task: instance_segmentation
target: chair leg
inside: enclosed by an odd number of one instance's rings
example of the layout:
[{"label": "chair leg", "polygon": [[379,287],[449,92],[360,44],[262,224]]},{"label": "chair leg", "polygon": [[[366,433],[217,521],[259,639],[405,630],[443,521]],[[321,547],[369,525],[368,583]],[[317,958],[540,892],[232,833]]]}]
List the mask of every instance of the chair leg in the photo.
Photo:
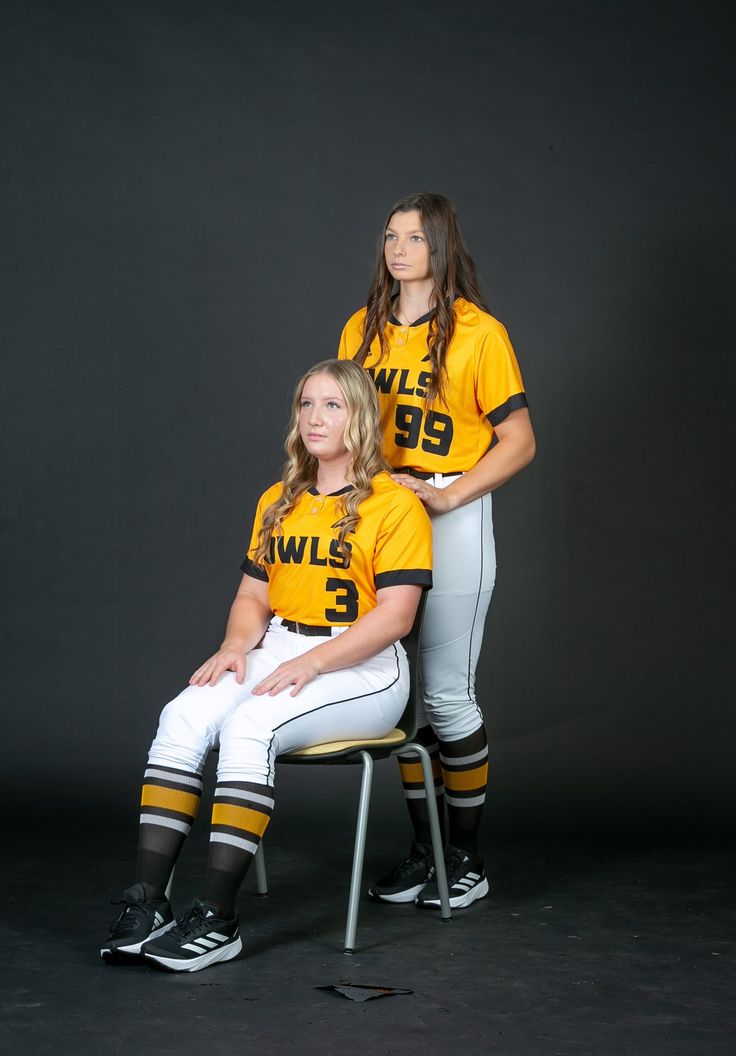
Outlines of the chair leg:
[{"label": "chair leg", "polygon": [[403,752],[414,751],[420,757],[423,773],[434,859],[436,876],[441,906],[441,915],[443,920],[450,920],[451,914],[449,895],[444,858],[444,852],[437,808],[433,774],[430,757],[425,747],[417,743],[413,743],[404,747]]},{"label": "chair leg", "polygon": [[254,865],[256,877],[256,888],[258,896],[265,897],[268,895],[268,889],[263,841],[261,840],[258,846],[254,859]]},{"label": "chair leg", "polygon": [[360,894],[361,892],[364,857],[372,781],[373,759],[367,751],[361,751],[363,766],[354,850],[349,902],[344,948],[344,953],[350,954],[354,952]]}]

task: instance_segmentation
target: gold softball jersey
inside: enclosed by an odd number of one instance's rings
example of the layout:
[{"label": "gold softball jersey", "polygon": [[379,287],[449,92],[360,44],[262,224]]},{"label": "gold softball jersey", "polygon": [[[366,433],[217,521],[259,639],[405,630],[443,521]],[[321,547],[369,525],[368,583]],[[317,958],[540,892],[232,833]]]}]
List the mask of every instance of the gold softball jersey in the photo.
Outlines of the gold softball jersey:
[{"label": "gold softball jersey", "polygon": [[384,472],[373,478],[373,493],[359,505],[360,520],[356,531],[348,536],[346,542],[351,554],[349,568],[338,550],[334,525],[340,519],[339,500],[352,486],[332,494],[322,496],[313,487],[301,496],[294,509],[282,522],[280,534],[272,538],[270,560],[263,566],[251,560],[256,549],[264,511],[281,494],[281,483],[274,485],[263,494],[259,502],[247,557],[241,567],[244,573],[268,583],[269,603],[275,616],[312,625],[349,625],[377,606],[377,589],[403,584],[414,584],[430,588],[432,581],[432,534],[430,520],[421,503],[413,493],[397,484]]},{"label": "gold softball jersey", "polygon": [[[439,400],[427,411],[424,400],[431,375],[427,341],[431,313],[407,327],[391,316],[385,331],[390,354],[380,363],[380,343],[376,337],[363,364],[373,380],[379,397],[385,456],[394,469],[409,467],[425,472],[450,474],[468,471],[486,454],[493,440],[494,429],[514,411],[527,405],[521,374],[508,334],[499,321],[461,297],[455,301],[456,328],[446,356],[445,402]],[[338,358],[354,358],[361,344],[366,311],[365,307],[349,318],[341,336]]]}]

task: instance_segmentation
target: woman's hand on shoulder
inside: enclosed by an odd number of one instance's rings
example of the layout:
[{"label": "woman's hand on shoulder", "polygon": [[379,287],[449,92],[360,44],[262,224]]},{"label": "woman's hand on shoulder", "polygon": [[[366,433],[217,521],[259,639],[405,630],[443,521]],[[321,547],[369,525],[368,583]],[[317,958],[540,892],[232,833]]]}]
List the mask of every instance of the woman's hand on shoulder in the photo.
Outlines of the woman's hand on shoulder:
[{"label": "woman's hand on shoulder", "polygon": [[421,479],[408,474],[392,474],[392,479],[417,495],[427,509],[436,513],[445,513],[455,508],[452,496],[446,489],[439,489]]},{"label": "woman's hand on shoulder", "polygon": [[244,644],[236,642],[231,642],[226,640],[217,652],[202,664],[192,675],[189,680],[189,684],[203,687],[207,685],[215,686],[223,674],[229,671],[235,672],[235,679],[238,684],[243,684],[246,671],[246,658]]},{"label": "woman's hand on shoulder", "polygon": [[268,676],[253,688],[252,692],[256,695],[265,695],[274,696],[283,691],[290,685],[294,686],[290,696],[296,696],[303,687],[315,679],[320,672],[318,662],[311,656],[313,649],[304,654],[282,663]]}]

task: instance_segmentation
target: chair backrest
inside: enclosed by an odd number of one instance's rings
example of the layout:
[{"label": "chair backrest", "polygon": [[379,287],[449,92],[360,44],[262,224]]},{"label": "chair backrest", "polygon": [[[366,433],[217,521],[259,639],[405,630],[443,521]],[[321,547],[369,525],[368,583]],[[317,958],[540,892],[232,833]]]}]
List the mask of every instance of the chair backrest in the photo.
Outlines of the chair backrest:
[{"label": "chair backrest", "polygon": [[407,739],[413,738],[417,730],[419,703],[422,690],[419,672],[419,647],[422,625],[426,603],[427,591],[422,589],[420,600],[412,627],[408,634],[401,639],[401,643],[406,653],[409,665],[410,677],[410,684],[408,700],[404,712],[397,724],[397,728],[403,731]]}]

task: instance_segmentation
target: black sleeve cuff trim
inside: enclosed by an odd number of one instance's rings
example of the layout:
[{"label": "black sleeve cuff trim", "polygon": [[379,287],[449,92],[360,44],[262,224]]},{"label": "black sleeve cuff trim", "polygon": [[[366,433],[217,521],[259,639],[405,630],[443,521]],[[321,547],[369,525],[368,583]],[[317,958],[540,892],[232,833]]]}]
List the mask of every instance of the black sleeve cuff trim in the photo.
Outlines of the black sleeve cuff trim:
[{"label": "black sleeve cuff trim", "polygon": [[246,557],[241,566],[241,571],[251,577],[264,582],[268,582],[268,576],[266,571],[263,566],[257,564],[248,557]]},{"label": "black sleeve cuff trim", "polygon": [[525,393],[521,392],[512,396],[504,403],[490,412],[486,415],[492,426],[496,426],[501,423],[513,412],[517,410],[528,406],[527,398]]},{"label": "black sleeve cuff trim", "polygon": [[381,589],[397,585],[418,585],[428,588],[432,587],[432,574],[430,569],[404,569],[388,572],[378,573],[375,578],[375,584],[377,589]]}]

